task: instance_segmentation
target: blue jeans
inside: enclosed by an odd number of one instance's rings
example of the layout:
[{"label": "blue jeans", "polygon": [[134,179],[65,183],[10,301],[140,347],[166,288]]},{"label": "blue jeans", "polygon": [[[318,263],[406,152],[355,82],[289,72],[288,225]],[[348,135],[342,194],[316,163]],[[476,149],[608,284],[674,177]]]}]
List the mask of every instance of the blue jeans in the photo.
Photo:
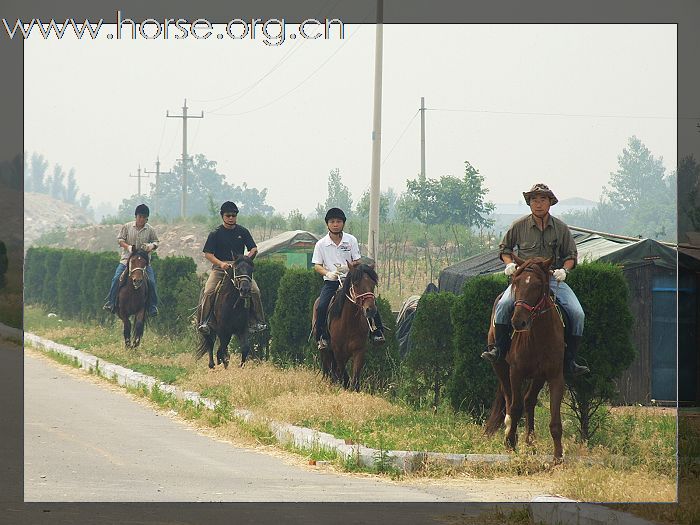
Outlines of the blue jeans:
[{"label": "blue jeans", "polygon": [[[148,265],[146,268],[146,275],[148,280],[149,292],[147,300],[147,306],[150,313],[157,307],[158,301],[155,275],[152,266]],[[116,303],[118,288],[118,284],[119,278],[127,266],[123,263],[119,263],[113,277],[107,299],[108,304],[113,305]]]},{"label": "blue jeans", "polygon": [[317,313],[315,330],[317,342],[322,335],[327,340],[330,338],[327,330],[327,315],[330,302],[339,287],[339,281],[334,281],[324,280],[324,284],[320,292],[319,301],[317,308]]},{"label": "blue jeans", "polygon": [[[550,277],[550,288],[556,294],[557,299],[568,315],[571,325],[571,335],[576,336],[580,336],[583,334],[585,315],[579,301],[571,288],[564,282],[559,283],[552,277]],[[496,307],[495,318],[495,323],[510,325],[512,314],[513,316],[515,298],[511,296],[511,285],[509,285],[502,296]]]}]

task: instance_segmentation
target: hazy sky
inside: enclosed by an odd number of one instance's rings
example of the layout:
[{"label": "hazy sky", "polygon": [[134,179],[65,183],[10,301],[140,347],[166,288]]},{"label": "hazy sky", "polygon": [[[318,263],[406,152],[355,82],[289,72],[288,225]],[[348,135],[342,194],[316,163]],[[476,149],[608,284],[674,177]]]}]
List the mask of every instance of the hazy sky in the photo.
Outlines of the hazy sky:
[{"label": "hazy sky", "polygon": [[[338,167],[356,202],[370,181],[375,26],[345,25],[345,40],[288,40],[274,48],[256,40],[86,40],[31,37],[25,43],[25,150],[42,154],[52,163],[75,169],[80,192],[90,195],[93,205],[105,201],[115,204],[137,191],[136,167],[154,170],[157,155],[166,171],[182,153],[182,120],[165,117],[166,110],[178,115],[186,97],[191,115],[204,111],[205,119],[189,120],[189,151],[214,159],[229,182],[268,189],[268,203],[284,214],[297,207],[306,214],[325,199],[328,171]],[[535,181],[547,182],[560,199],[577,196],[597,200],[630,136],[635,134],[672,172],[676,153],[676,29],[674,25],[604,25],[384,25],[384,48],[381,187],[404,191],[406,179],[415,178],[420,170],[420,96],[426,100],[426,170],[428,177],[463,176],[465,159],[481,170],[493,202],[515,202]]]}]

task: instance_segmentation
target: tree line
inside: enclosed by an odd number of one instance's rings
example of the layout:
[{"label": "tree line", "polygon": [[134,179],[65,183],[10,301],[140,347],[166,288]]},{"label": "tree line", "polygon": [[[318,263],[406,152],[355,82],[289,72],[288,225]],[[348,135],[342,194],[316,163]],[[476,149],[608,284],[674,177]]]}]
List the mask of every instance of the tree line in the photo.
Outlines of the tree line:
[{"label": "tree line", "polygon": [[67,173],[60,164],[54,164],[53,169],[49,172],[49,161],[41,154],[35,152],[30,155],[25,150],[24,159],[24,191],[48,195],[55,199],[81,207],[90,213],[90,197],[86,195],[79,195],[79,189],[76,181],[74,168],[70,168]]}]

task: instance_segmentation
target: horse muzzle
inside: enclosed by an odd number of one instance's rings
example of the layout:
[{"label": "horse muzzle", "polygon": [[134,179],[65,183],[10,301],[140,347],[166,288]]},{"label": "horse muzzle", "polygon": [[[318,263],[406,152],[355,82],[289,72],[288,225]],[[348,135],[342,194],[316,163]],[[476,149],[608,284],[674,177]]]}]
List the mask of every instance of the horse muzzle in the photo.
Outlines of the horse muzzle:
[{"label": "horse muzzle", "polygon": [[138,290],[142,285],[143,283],[143,279],[132,279],[132,282],[134,289]]}]

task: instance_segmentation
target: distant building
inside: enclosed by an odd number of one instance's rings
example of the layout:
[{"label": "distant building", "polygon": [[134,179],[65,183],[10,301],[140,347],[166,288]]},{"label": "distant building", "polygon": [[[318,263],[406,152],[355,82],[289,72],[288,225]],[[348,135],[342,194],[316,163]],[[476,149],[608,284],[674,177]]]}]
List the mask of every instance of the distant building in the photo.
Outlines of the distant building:
[{"label": "distant building", "polygon": [[287,268],[312,268],[311,260],[315,244],[319,238],[312,233],[302,230],[294,230],[285,232],[264,241],[258,243],[258,258],[267,258],[283,262]]}]

